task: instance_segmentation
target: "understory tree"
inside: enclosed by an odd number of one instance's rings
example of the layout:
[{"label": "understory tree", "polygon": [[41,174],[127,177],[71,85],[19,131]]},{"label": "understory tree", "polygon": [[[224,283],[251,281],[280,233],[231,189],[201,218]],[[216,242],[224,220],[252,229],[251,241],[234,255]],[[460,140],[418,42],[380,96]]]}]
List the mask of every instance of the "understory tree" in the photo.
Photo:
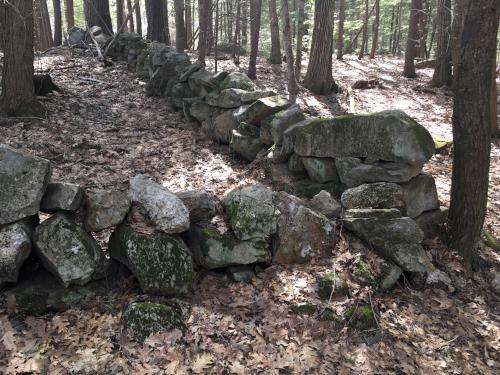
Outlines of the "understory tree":
[{"label": "understory tree", "polygon": [[281,64],[282,62],[281,49],[279,29],[279,24],[277,10],[276,0],[269,0],[269,13],[270,19],[271,41],[271,50],[269,60],[270,64]]},{"label": "understory tree", "polygon": [[58,46],[62,44],[62,17],[61,4],[61,0],[53,0],[54,23],[54,35],[53,39],[55,47],[56,46]]},{"label": "understory tree", "polygon": [[256,77],[256,65],[258,52],[259,40],[261,18],[262,0],[250,0],[250,40],[251,48],[249,60],[248,76],[253,79],[257,78]]},{"label": "understory tree", "polygon": [[408,33],[406,47],[405,56],[405,60],[403,72],[403,76],[409,78],[415,78],[416,76],[415,64],[414,60],[417,55],[417,42],[419,38],[419,30],[418,25],[420,14],[422,10],[422,0],[412,0],[411,4]]}]

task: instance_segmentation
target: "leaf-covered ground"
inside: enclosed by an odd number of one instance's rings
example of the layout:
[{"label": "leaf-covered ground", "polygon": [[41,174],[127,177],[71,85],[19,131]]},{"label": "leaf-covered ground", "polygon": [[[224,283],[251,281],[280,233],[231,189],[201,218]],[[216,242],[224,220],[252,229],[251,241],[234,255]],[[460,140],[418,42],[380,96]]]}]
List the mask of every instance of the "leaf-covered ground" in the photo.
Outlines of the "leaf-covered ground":
[{"label": "leaf-covered ground", "polygon": [[[469,276],[463,269],[459,257],[448,251],[438,240],[424,244],[437,266],[449,273],[455,290],[432,289],[422,291],[405,284],[389,294],[374,293],[357,283],[348,270],[355,259],[362,253],[376,265],[376,256],[358,241],[343,233],[331,260],[318,264],[288,267],[272,266],[247,283],[232,284],[222,275],[199,273],[192,295],[176,301],[182,309],[188,330],[183,337],[179,331],[149,337],[143,346],[127,340],[121,329],[121,312],[130,300],[153,299],[141,294],[136,285],[124,282],[122,287],[97,300],[92,308],[39,317],[23,316],[7,301],[0,301],[0,374],[182,374],[187,373],[282,374],[303,373],[492,374],[500,371],[500,337],[499,304],[489,289],[490,270],[500,268],[500,256],[482,243],[484,271]],[[2,143],[24,148],[53,161],[54,179],[83,184],[89,189],[125,187],[129,178],[139,173],[148,173],[174,191],[203,188],[221,195],[229,188],[244,182],[266,181],[259,166],[245,164],[230,154],[228,148],[207,140],[195,124],[190,124],[158,98],[146,98],[143,84],[120,63],[105,69],[87,56],[61,50],[37,60],[37,70],[52,70],[52,76],[65,92],[45,99],[49,120],[0,120],[0,139]],[[400,77],[401,60],[384,58],[369,62],[348,58],[343,62],[335,62],[335,77],[344,89],[358,79],[379,78],[384,88],[354,91],[356,111],[372,111],[393,108],[403,109],[416,118],[435,135],[451,139],[451,115],[452,97],[444,90],[429,90],[427,84],[432,70],[421,70],[419,80],[410,81]],[[319,319],[320,313],[330,307],[341,319],[347,308],[363,302],[369,303],[377,315],[377,332],[360,332],[348,327],[347,321],[325,322]],[[333,268],[350,282],[352,296],[327,302],[317,299],[315,277]],[[299,102],[312,115],[340,114],[348,111],[351,99],[345,91],[337,96],[317,97],[301,92]],[[486,226],[499,238],[500,147],[493,144],[489,208]],[[451,172],[451,157],[440,155],[433,158],[427,167],[436,177],[441,201],[447,205]],[[281,68],[270,66],[261,60],[258,84],[283,92],[286,78]],[[292,314],[290,306],[306,302],[317,305],[317,312],[313,316]],[[224,69],[237,70],[231,59],[218,64]],[[240,66],[243,70],[247,64],[243,59]]]}]

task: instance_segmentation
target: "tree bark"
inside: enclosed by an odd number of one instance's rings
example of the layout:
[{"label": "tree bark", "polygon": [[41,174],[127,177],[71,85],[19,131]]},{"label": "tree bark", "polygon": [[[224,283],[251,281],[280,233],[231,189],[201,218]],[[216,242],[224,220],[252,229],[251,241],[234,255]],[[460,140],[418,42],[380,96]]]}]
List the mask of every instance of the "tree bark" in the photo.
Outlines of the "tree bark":
[{"label": "tree bark", "polygon": [[[132,15],[129,18],[129,28],[130,32],[135,33],[135,29],[134,18]],[[127,12],[128,14],[132,14],[133,10],[132,5],[132,0],[127,0]]]},{"label": "tree bark", "polygon": [[116,9],[117,29],[123,24],[124,18],[124,1],[122,0],[116,0]]},{"label": "tree bark", "polygon": [[238,52],[241,39],[241,2],[240,0],[236,0],[237,4],[236,5],[236,10],[235,29],[233,43],[232,57],[238,59],[239,62],[239,52]]},{"label": "tree bark", "polygon": [[34,31],[34,40],[35,50],[40,51],[46,50],[54,45],[51,28],[50,19],[47,6],[46,0],[35,0],[33,5],[34,21],[35,30]]},{"label": "tree bark", "polygon": [[418,24],[419,14],[422,9],[422,0],[412,0],[411,5],[408,34],[405,55],[405,61],[403,73],[403,76],[409,78],[416,78],[416,74],[414,62],[417,52],[418,28]]},{"label": "tree bark", "polygon": [[429,0],[423,0],[422,4],[423,8],[420,13],[419,22],[419,40],[418,57],[422,58],[426,58],[427,54],[427,38],[429,29],[428,25],[428,21],[430,16],[431,11],[430,2]]},{"label": "tree bark", "polygon": [[339,9],[338,30],[337,51],[337,59],[342,61],[343,57],[344,33],[345,11],[345,0],[339,0]]},{"label": "tree bark", "polygon": [[210,18],[209,14],[211,11],[209,0],[198,0],[199,2],[198,10],[199,16],[199,35],[198,52],[199,50],[198,60],[205,63],[205,58],[207,54],[208,44],[208,30],[209,18]]},{"label": "tree bark", "polygon": [[138,4],[135,8],[135,19],[137,30],[137,34],[141,36],[143,35],[142,26],[142,19],[141,8],[141,4],[140,0]]},{"label": "tree bark", "polygon": [[291,103],[295,103],[299,90],[295,74],[294,67],[292,44],[291,35],[291,30],[289,12],[289,7],[288,0],[282,0],[282,6],[281,11],[283,30],[283,40],[285,52],[287,67],[288,90]]},{"label": "tree bark", "polygon": [[184,21],[184,0],[174,0],[175,14],[175,18],[176,40],[176,49],[179,53],[187,49],[187,38],[186,29]]},{"label": "tree bark", "polygon": [[276,0],[269,0],[270,29],[271,33],[271,50],[269,60],[270,64],[281,64],[282,62],[281,50],[279,30],[279,23],[276,4]]},{"label": "tree bark", "polygon": [[169,13],[168,0],[163,0],[163,6],[164,24],[165,42],[167,45],[171,45],[171,40],[169,24]]},{"label": "tree bark", "polygon": [[34,58],[33,45],[33,1],[11,0],[7,2],[0,2],[0,43],[3,47],[4,56],[1,85],[2,89],[0,99],[0,112],[10,116],[40,116],[44,113],[42,105],[35,100],[33,79],[34,71],[33,62]]},{"label": "tree bark", "polygon": [[165,14],[165,10],[164,6],[165,4],[163,0],[146,0],[146,14],[148,23],[147,34],[147,38],[151,40],[163,43],[167,43],[166,37]]},{"label": "tree bark", "polygon": [[317,95],[325,95],[338,91],[338,87],[335,82],[332,75],[332,56],[333,34],[333,6],[334,0],[315,0],[315,6],[314,27],[311,46],[310,59],[307,72],[304,81],[303,85]]},{"label": "tree bark", "polygon": [[436,65],[431,83],[433,87],[438,87],[451,85],[452,81],[451,58],[452,58],[451,53],[450,39],[451,31],[451,0],[438,0],[437,19],[437,34]]},{"label": "tree bark", "polygon": [[192,31],[192,15],[191,0],[185,0],[185,19],[186,39],[186,47],[189,48],[188,43],[191,41],[193,36]]},{"label": "tree bark", "polygon": [[84,0],[84,10],[86,22],[88,27],[97,26],[101,27],[103,32],[108,35],[113,35],[113,31],[111,18],[110,14],[109,1],[107,0]]},{"label": "tree bark", "polygon": [[360,50],[358,55],[358,59],[363,59],[365,51],[366,46],[368,41],[367,42],[368,36],[368,29],[369,9],[369,1],[365,0],[364,14],[362,32],[362,41]]},{"label": "tree bark", "polygon": [[486,212],[489,175],[491,140],[491,118],[490,114],[492,75],[491,63],[495,59],[496,41],[499,18],[499,4],[497,0],[464,0],[464,26],[460,41],[460,62],[458,66],[453,118],[454,151],[450,207],[448,222],[450,245],[462,254],[465,262],[471,270],[477,270],[479,263],[478,244]]},{"label": "tree bark", "polygon": [[54,23],[54,38],[53,38],[55,47],[56,46],[58,46],[62,45],[62,17],[61,4],[61,0],[53,0]]},{"label": "tree bark", "polygon": [[242,0],[242,11],[241,36],[241,40],[242,46],[246,47],[248,43],[248,0]]},{"label": "tree bark", "polygon": [[302,66],[302,59],[303,43],[303,39],[305,32],[304,27],[305,29],[305,4],[304,0],[298,0],[297,9],[298,7],[297,29],[296,50],[295,69],[296,79],[300,81]]},{"label": "tree bark", "polygon": [[252,79],[256,79],[256,66],[258,50],[261,19],[262,0],[250,0],[250,28],[251,48],[249,60],[248,76]]},{"label": "tree bark", "polygon": [[65,0],[65,16],[67,29],[69,29],[73,27],[75,23],[74,18],[74,9],[73,0]]},{"label": "tree bark", "polygon": [[378,41],[379,26],[380,20],[380,0],[375,0],[375,17],[372,28],[372,43],[370,55],[370,59],[374,59],[376,53]]}]

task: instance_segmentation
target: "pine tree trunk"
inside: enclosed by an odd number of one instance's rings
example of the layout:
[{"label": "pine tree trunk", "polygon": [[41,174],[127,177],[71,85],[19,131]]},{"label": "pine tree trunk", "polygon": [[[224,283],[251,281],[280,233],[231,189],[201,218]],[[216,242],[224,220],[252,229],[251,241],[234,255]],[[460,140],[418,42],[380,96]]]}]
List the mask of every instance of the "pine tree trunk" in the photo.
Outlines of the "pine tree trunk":
[{"label": "pine tree trunk", "polygon": [[207,54],[208,44],[208,34],[209,14],[211,11],[209,0],[198,0],[199,2],[198,10],[199,16],[199,36],[198,51],[199,53],[198,60],[205,63],[205,58]]},{"label": "pine tree trunk", "polygon": [[422,9],[422,0],[412,0],[411,5],[408,34],[405,55],[405,61],[403,73],[403,76],[409,78],[416,78],[416,74],[414,62],[417,52],[418,28],[418,24],[419,14]]},{"label": "pine tree trunk", "polygon": [[362,40],[361,47],[359,52],[358,59],[363,59],[367,43],[368,35],[368,28],[369,8],[369,1],[365,0],[365,9],[363,21],[362,34]]},{"label": "pine tree trunk", "polygon": [[151,40],[163,43],[167,43],[166,37],[166,33],[165,16],[166,12],[164,8],[165,4],[163,0],[146,0],[146,14],[148,26],[147,31],[147,38]]},{"label": "pine tree trunk", "polygon": [[372,43],[370,55],[370,59],[374,59],[376,53],[378,41],[379,26],[380,20],[380,0],[375,0],[375,17],[372,28]]},{"label": "pine tree trunk", "polygon": [[123,24],[124,20],[124,4],[123,0],[116,0],[116,8],[117,30]]},{"label": "pine tree trunk", "polygon": [[176,49],[179,53],[187,49],[186,29],[184,21],[184,0],[174,0],[175,15],[175,19],[176,39]]},{"label": "pine tree trunk", "polygon": [[163,8],[164,22],[164,26],[165,42],[167,45],[171,45],[171,40],[169,22],[169,13],[168,0],[163,0]]},{"label": "pine tree trunk", "polygon": [[338,87],[335,82],[332,75],[332,56],[333,34],[333,6],[334,0],[315,0],[315,6],[314,27],[311,46],[310,59],[307,72],[304,81],[303,85],[314,93],[320,95],[326,95],[338,91]]},{"label": "pine tree trunk", "polygon": [[53,0],[54,22],[54,46],[58,46],[62,45],[62,17],[61,4],[61,0]]},{"label": "pine tree trunk", "polygon": [[[129,18],[129,28],[130,32],[135,33],[135,29],[134,18],[135,17],[131,16]],[[129,15],[132,14],[133,11],[132,6],[132,0],[127,0],[127,12]]]},{"label": "pine tree trunk", "polygon": [[437,19],[437,34],[436,65],[431,84],[436,87],[447,86],[452,83],[451,56],[450,36],[451,32],[451,0],[438,0]]},{"label": "pine tree trunk", "polygon": [[33,60],[34,60],[33,43],[33,1],[11,0],[7,3],[0,1],[0,44],[3,48],[4,55],[1,86],[0,107],[0,112],[10,116],[40,116],[44,113],[43,108],[36,100],[34,93],[33,77],[34,73]]},{"label": "pine tree trunk", "polygon": [[429,0],[423,0],[423,10],[420,14],[419,21],[419,40],[418,57],[422,58],[426,58],[427,48],[427,38],[429,29],[428,24],[429,16],[431,11],[430,4]]},{"label": "pine tree trunk", "polygon": [[291,30],[289,12],[289,7],[288,0],[282,0],[282,4],[281,13],[283,29],[283,40],[285,52],[287,67],[288,90],[291,102],[295,104],[299,90],[295,74],[294,67],[292,44],[291,35]]},{"label": "pine tree trunk", "polygon": [[344,37],[344,33],[345,11],[345,0],[339,0],[340,4],[339,5],[339,11],[338,30],[337,51],[337,59],[342,61],[343,57]]},{"label": "pine tree trunk", "polygon": [[50,20],[46,0],[35,0],[33,5],[34,23],[34,42],[35,50],[40,51],[46,50],[54,45],[52,34]]},{"label": "pine tree trunk", "polygon": [[233,40],[233,44],[232,57],[235,58],[239,57],[239,51],[238,53],[239,47],[238,49],[240,42],[241,20],[241,0],[236,0],[237,4],[236,5],[236,12],[235,27],[235,31]]},{"label": "pine tree trunk", "polygon": [[142,20],[141,7],[141,3],[140,0],[138,4],[135,8],[135,19],[137,30],[136,29],[137,34],[141,36],[143,35],[142,26]]},{"label": "pine tree trunk", "polygon": [[74,9],[73,0],[65,0],[65,16],[67,29],[69,29],[73,27],[75,23],[74,18]]},{"label": "pine tree trunk", "polygon": [[241,42],[242,46],[246,47],[248,43],[248,0],[242,0],[242,14],[241,35]]},{"label": "pine tree trunk", "polygon": [[281,64],[282,62],[281,50],[279,30],[279,23],[276,5],[276,0],[269,0],[270,30],[271,28],[271,49],[269,61],[272,64]]},{"label": "pine tree trunk", "polygon": [[250,0],[250,27],[251,49],[250,53],[249,62],[248,76],[252,79],[256,79],[256,66],[258,50],[261,19],[262,0]]},{"label": "pine tree trunk", "polygon": [[111,18],[110,14],[109,1],[107,0],[84,0],[84,10],[86,22],[89,28],[93,26],[98,26],[102,28],[102,32],[108,35],[113,35],[113,30]]},{"label": "pine tree trunk", "polygon": [[192,15],[191,10],[192,12],[191,4],[191,0],[185,0],[185,16],[186,40],[186,44],[187,48],[190,48],[190,43],[192,43],[192,37],[193,39],[192,30]]},{"label": "pine tree trunk", "polygon": [[296,51],[295,68],[296,80],[300,80],[302,68],[302,59],[303,43],[303,39],[305,32],[304,28],[305,16],[305,5],[304,0],[298,0],[298,7],[297,30]]}]

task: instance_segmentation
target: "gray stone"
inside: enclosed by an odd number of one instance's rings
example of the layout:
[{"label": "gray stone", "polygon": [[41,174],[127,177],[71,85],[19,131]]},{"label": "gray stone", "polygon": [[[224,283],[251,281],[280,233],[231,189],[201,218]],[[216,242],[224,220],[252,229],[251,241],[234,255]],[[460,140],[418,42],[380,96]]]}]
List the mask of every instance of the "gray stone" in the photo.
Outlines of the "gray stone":
[{"label": "gray stone", "polygon": [[443,289],[449,291],[447,292],[454,293],[455,289],[451,280],[449,276],[445,272],[438,269],[435,269],[427,275],[426,281],[425,283],[426,287],[437,288]]},{"label": "gray stone", "polygon": [[174,104],[177,108],[183,108],[183,100],[186,98],[192,98],[196,96],[196,94],[192,92],[187,83],[183,82],[185,83],[178,83],[174,84],[171,90],[170,97],[171,97]]},{"label": "gray stone", "polygon": [[290,127],[295,124],[305,120],[305,116],[302,110],[298,104],[295,104],[282,111],[277,113],[273,118],[270,125],[270,132],[272,136],[273,142],[278,146],[282,146],[283,136],[284,132]]},{"label": "gray stone", "polygon": [[235,282],[244,282],[249,281],[255,276],[255,272],[253,271],[252,267],[246,266],[230,266],[232,267],[228,267],[226,271],[231,280]]},{"label": "gray stone", "polygon": [[49,183],[40,205],[41,211],[51,213],[58,211],[77,211],[83,202],[84,190],[81,186],[75,184],[65,183]]},{"label": "gray stone", "polygon": [[268,90],[256,90],[254,91],[247,91],[242,94],[241,99],[242,103],[245,104],[250,104],[259,99],[277,95],[274,91]]},{"label": "gray stone", "polygon": [[21,222],[17,222],[0,227],[0,286],[4,283],[10,282],[11,283],[17,282],[20,268],[31,252],[31,243],[30,234],[26,229],[25,225]]},{"label": "gray stone", "polygon": [[252,137],[253,138],[259,138],[259,127],[245,123],[246,122],[241,122],[238,126],[237,130],[240,134]]},{"label": "gray stone", "polygon": [[200,122],[202,122],[206,120],[212,116],[213,110],[209,105],[201,101],[196,101],[191,104],[189,109],[190,113],[190,115]]},{"label": "gray stone", "polygon": [[354,187],[364,183],[377,182],[392,182],[399,183],[408,181],[420,173],[422,169],[422,164],[413,165],[405,163],[386,162],[378,161],[370,164],[364,163],[359,158],[349,157],[340,157],[335,159],[337,170],[341,181],[349,187]]},{"label": "gray stone", "polygon": [[225,210],[230,224],[237,238],[241,240],[260,239],[264,239],[276,232],[277,228],[276,217],[277,213],[276,208],[273,202],[273,192],[262,185],[249,185],[232,190],[225,196],[224,201]]},{"label": "gray stone", "polygon": [[296,154],[292,154],[288,160],[288,167],[290,171],[298,173],[306,173],[306,169],[304,165],[304,163],[301,157]]},{"label": "gray stone", "polygon": [[387,219],[400,218],[402,215],[400,210],[394,208],[388,209],[373,209],[369,208],[367,209],[349,209],[345,211],[344,216],[346,218],[370,218]]},{"label": "gray stone", "polygon": [[213,74],[209,72],[204,68],[202,68],[194,73],[189,77],[188,82],[190,88],[197,96],[201,97],[205,97],[209,93],[217,89],[217,85],[213,82],[214,76]]},{"label": "gray stone", "polygon": [[294,181],[284,188],[288,193],[302,197],[311,198],[323,190],[328,192],[334,196],[339,196],[345,189],[345,185],[344,185],[338,181],[334,181],[326,183],[320,183],[312,181],[308,179]]},{"label": "gray stone", "polygon": [[[279,164],[287,162],[290,156],[289,154],[283,154],[279,148],[278,149],[273,147],[271,147],[271,148],[267,155],[266,156],[267,160],[271,163]],[[261,140],[259,137],[259,141]],[[304,173],[305,175],[305,171],[304,169]]]},{"label": "gray stone", "polygon": [[[146,86],[146,94],[149,96],[164,96],[168,82],[173,79],[179,76],[186,68],[190,66],[190,60],[188,55],[184,53],[170,52],[161,52],[153,54],[153,66],[157,65],[159,68],[154,72]],[[162,61],[155,61],[155,59],[160,60]]]},{"label": "gray stone", "polygon": [[233,130],[230,145],[230,149],[234,152],[239,155],[246,160],[250,162],[254,160],[259,152],[265,146],[260,142],[259,138],[255,138],[241,133],[236,130]]},{"label": "gray stone", "polygon": [[303,156],[326,157],[369,157],[386,161],[399,162],[421,165],[428,161],[434,153],[434,142],[428,131],[411,118],[401,111],[385,111],[368,115],[350,115],[329,119],[319,119],[300,129],[296,135],[295,146],[295,152]]},{"label": "gray stone", "polygon": [[218,116],[214,119],[214,123],[213,136],[215,140],[224,144],[228,144],[231,142],[232,132],[238,128],[239,122],[235,118],[233,110],[229,110],[224,112]]},{"label": "gray stone", "polygon": [[407,183],[401,185],[403,189],[403,195],[406,206],[406,215],[413,218],[418,216],[426,211],[437,209],[439,208],[439,201],[435,181],[433,177],[428,173],[422,173]]},{"label": "gray stone", "polygon": [[196,190],[194,191],[181,192],[176,194],[183,202],[188,209],[191,223],[196,223],[202,221],[211,219],[216,213],[216,209],[217,199],[215,195],[208,192],[204,190]]},{"label": "gray stone", "polygon": [[279,163],[281,164],[273,163],[269,163],[267,167],[272,181],[278,183],[287,183],[291,181],[296,181],[305,178],[305,173],[298,172],[298,173],[293,172],[288,169],[287,163]]},{"label": "gray stone", "polygon": [[168,189],[154,182],[144,175],[138,175],[130,180],[130,184],[129,197],[131,201],[137,203],[144,208],[148,216],[162,232],[171,234],[183,232],[189,228],[190,222],[188,209],[179,197],[178,197]]},{"label": "gray stone", "polygon": [[314,212],[305,205],[303,201],[284,192],[277,192],[274,198],[276,206],[280,213],[277,220],[278,228],[277,234],[273,236],[273,262],[283,264],[304,263],[314,259],[318,259],[331,256],[337,240],[335,225],[328,218],[321,214]]},{"label": "gray stone", "polygon": [[100,247],[93,237],[87,233],[71,218],[64,214],[58,213],[43,222],[36,228],[33,239],[39,257],[45,268],[49,271],[60,281],[63,286],[67,287],[71,285],[84,285],[90,281],[104,277],[108,263]]},{"label": "gray stone", "polygon": [[448,213],[448,209],[444,207],[440,207],[440,209],[425,212],[418,216],[414,218],[415,222],[417,223],[424,233],[426,239],[432,239],[438,236],[441,231],[441,227],[446,221]]},{"label": "gray stone", "polygon": [[309,118],[295,124],[289,127],[283,132],[282,151],[283,153],[287,153],[291,155],[294,151],[295,144],[295,140],[298,133],[303,129],[308,127],[312,123],[318,120],[317,118]]},{"label": "gray stone", "polygon": [[224,80],[221,85],[221,89],[228,89],[232,88],[244,90],[249,91],[254,91],[255,89],[254,83],[250,79],[246,74],[238,72],[230,72]]},{"label": "gray stone", "polygon": [[323,190],[317,194],[311,199],[310,204],[312,208],[327,217],[332,218],[340,216],[342,212],[342,207],[340,203],[335,199],[332,196],[329,192]]},{"label": "gray stone", "polygon": [[48,160],[32,156],[22,151],[14,149],[6,145],[0,144],[0,225],[11,223],[33,215],[37,214],[40,208],[40,203],[49,181],[51,172],[50,163]]},{"label": "gray stone", "polygon": [[127,266],[137,278],[143,292],[157,295],[172,296],[183,295],[190,291],[193,278],[193,263],[190,251],[182,240],[176,236],[169,236],[163,233],[155,234],[141,234],[130,227],[122,224],[116,228],[109,240],[109,252],[113,258]]},{"label": "gray stone", "polygon": [[219,93],[218,101],[217,102],[217,106],[224,108],[237,108],[243,104],[242,97],[247,91],[239,89],[232,88],[223,90]]},{"label": "gray stone", "polygon": [[405,204],[403,198],[403,190],[399,185],[392,183],[385,183],[380,183],[364,184],[354,188],[348,189],[342,194],[341,201],[343,206],[348,209],[359,208],[404,208]]},{"label": "gray stone", "polygon": [[187,68],[185,72],[180,75],[179,80],[181,82],[186,82],[189,78],[192,75],[201,69],[205,67],[204,63],[199,61],[196,61]]},{"label": "gray stone", "polygon": [[261,121],[268,117],[285,109],[289,107],[292,104],[283,96],[275,96],[271,97],[262,98],[256,101],[235,117],[240,122],[246,122],[253,125],[260,125]]},{"label": "gray stone", "polygon": [[130,209],[130,200],[125,192],[115,190],[113,191],[101,191],[88,193],[85,202],[84,225],[87,231],[95,232],[110,228],[122,223]]},{"label": "gray stone", "polygon": [[383,291],[387,291],[393,289],[403,272],[403,271],[400,267],[396,265],[391,262],[383,262],[381,268],[380,283],[380,287]]},{"label": "gray stone", "polygon": [[305,168],[310,179],[316,182],[323,183],[334,181],[339,181],[339,177],[336,168],[334,159],[328,158],[318,158],[306,157],[302,159]]},{"label": "gray stone", "polygon": [[260,131],[259,135],[260,141],[264,144],[268,146],[272,146],[274,143],[273,138],[271,132],[271,123],[275,115],[272,115],[262,120],[260,124]]}]

